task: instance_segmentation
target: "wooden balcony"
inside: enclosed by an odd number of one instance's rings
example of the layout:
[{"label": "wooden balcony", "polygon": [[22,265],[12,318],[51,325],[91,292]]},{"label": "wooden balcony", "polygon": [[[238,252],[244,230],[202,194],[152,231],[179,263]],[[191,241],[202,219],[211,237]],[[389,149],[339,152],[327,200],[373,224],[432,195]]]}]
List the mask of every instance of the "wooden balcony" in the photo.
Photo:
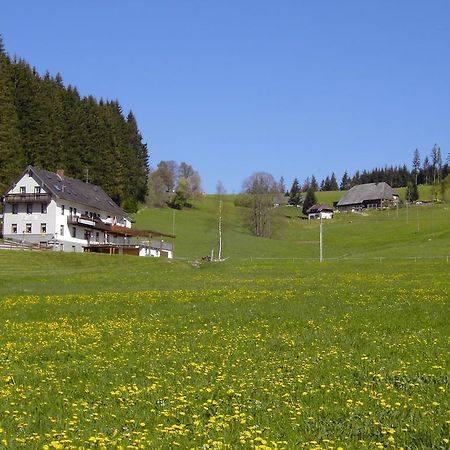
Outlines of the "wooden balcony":
[{"label": "wooden balcony", "polygon": [[110,232],[111,230],[111,225],[106,224],[101,221],[102,220],[90,218],[91,217],[83,215],[81,216],[71,215],[67,217],[67,221],[68,225],[77,225],[89,228],[97,229],[98,230]]},{"label": "wooden balcony", "polygon": [[4,202],[9,203],[50,203],[51,199],[51,195],[44,193],[37,194],[31,193],[26,194],[8,194],[4,196]]}]

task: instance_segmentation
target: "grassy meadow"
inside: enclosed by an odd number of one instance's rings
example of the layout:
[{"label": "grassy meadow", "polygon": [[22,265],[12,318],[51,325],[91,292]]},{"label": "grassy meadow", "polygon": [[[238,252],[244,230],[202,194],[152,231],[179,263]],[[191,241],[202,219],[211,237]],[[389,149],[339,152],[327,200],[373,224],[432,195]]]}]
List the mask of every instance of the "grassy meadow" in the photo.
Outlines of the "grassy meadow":
[{"label": "grassy meadow", "polygon": [[[373,210],[362,213],[336,213],[333,220],[324,221],[324,258],[343,258],[416,257],[447,256],[450,252],[450,204],[442,204],[424,204],[385,210]],[[311,259],[319,257],[319,220],[305,220],[299,207],[282,207],[274,209],[272,239],[263,239],[252,236],[248,233],[245,221],[245,209],[234,206],[234,196],[225,196],[222,207],[223,233],[223,256],[235,259],[245,259],[250,257]],[[175,234],[175,252],[178,257],[197,259],[210,254],[213,248],[217,256],[218,246],[217,224],[219,205],[218,196],[207,196],[196,201],[193,209],[175,211],[167,208],[159,209],[143,209],[134,215],[136,228],[153,229]],[[318,201],[325,201],[320,197],[340,194],[335,192],[322,192],[318,194]]]},{"label": "grassy meadow", "polygon": [[[364,215],[340,215],[325,226],[326,253],[337,258],[318,263],[317,222],[301,220],[291,208],[278,208],[278,229],[274,239],[257,239],[248,235],[240,212],[229,197],[224,205],[225,263],[202,263],[198,259],[215,245],[216,197],[204,198],[193,210],[175,213],[176,253],[186,259],[172,260],[103,255],[0,251],[0,448],[51,448],[276,449],[448,449],[450,445],[450,331],[449,272],[450,221],[448,205],[386,211],[374,211]],[[135,216],[136,226],[172,232],[172,210],[143,210]]]}]

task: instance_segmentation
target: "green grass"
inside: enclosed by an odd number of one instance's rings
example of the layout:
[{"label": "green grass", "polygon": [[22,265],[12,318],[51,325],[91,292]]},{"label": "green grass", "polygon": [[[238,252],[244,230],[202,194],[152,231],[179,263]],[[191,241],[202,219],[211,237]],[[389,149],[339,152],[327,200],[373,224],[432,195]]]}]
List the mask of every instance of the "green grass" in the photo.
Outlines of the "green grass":
[{"label": "green grass", "polygon": [[[450,253],[448,243],[450,239],[450,206],[446,204],[426,204],[381,211],[375,210],[362,213],[336,213],[334,219],[324,222],[324,254],[326,258],[356,257],[361,258],[384,257],[422,257],[445,256]],[[245,225],[244,209],[234,207],[234,196],[226,196],[224,200],[223,213],[223,246],[224,256],[238,259],[254,257],[293,258],[318,258],[319,221],[309,221],[304,219],[299,208],[291,207],[283,207],[274,209],[273,237],[269,239],[257,238],[251,235]],[[195,206],[192,210],[175,211],[175,252],[178,257],[196,259],[209,254],[214,247],[217,256],[218,245],[217,226],[218,200],[216,196],[207,196],[195,202]],[[172,232],[174,210],[164,209],[144,209],[135,215],[136,227],[155,229],[167,232]]]},{"label": "green grass", "polygon": [[0,307],[0,445],[9,448],[117,447],[196,448],[423,448],[446,448],[449,437],[448,393],[450,388],[448,346],[450,342],[448,264],[441,261],[328,262],[246,261],[193,265],[187,262],[126,257],[0,252],[2,293]]},{"label": "green grass", "polygon": [[[450,287],[449,280],[450,226],[448,205],[415,206],[407,210],[370,211],[365,214],[340,214],[324,224],[325,257],[346,257],[318,263],[318,222],[299,219],[297,208],[276,208],[277,226],[273,239],[259,239],[249,235],[239,208],[234,207],[232,196],[225,198],[224,210],[225,263],[196,262],[201,255],[208,254],[216,239],[217,198],[209,196],[198,201],[193,210],[176,212],[176,253],[187,258],[175,260],[106,255],[0,251],[0,448],[158,448],[219,449],[223,448],[386,449],[448,449],[450,440],[450,354]],[[173,213],[169,209],[139,211],[135,226],[171,232]],[[401,259],[421,255],[424,259]]]}]

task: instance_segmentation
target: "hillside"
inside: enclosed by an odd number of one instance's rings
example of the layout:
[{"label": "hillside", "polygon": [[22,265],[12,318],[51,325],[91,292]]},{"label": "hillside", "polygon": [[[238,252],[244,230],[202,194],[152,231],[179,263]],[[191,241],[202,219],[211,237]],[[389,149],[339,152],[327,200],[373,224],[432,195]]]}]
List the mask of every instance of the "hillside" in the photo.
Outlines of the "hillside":
[{"label": "hillside", "polygon": [[[446,204],[420,204],[395,210],[369,211],[362,213],[336,213],[334,220],[324,222],[324,257],[329,258],[418,257],[443,256],[450,253],[450,206]],[[224,196],[223,205],[223,236],[224,256],[234,258],[264,257],[269,258],[317,258],[319,253],[319,222],[304,220],[299,209],[292,207],[282,207],[275,210],[273,237],[268,239],[254,237],[248,232],[243,215],[244,209],[234,206],[234,196]],[[159,209],[142,209],[134,215],[136,228],[148,228],[176,234],[175,245],[175,254],[180,257],[197,259],[210,254],[213,247],[217,253],[218,239],[217,234],[218,196],[205,196],[196,201],[192,210],[175,211],[167,208]],[[331,203],[342,196],[342,192],[318,192],[318,201]],[[424,197],[428,193],[424,190]]]}]

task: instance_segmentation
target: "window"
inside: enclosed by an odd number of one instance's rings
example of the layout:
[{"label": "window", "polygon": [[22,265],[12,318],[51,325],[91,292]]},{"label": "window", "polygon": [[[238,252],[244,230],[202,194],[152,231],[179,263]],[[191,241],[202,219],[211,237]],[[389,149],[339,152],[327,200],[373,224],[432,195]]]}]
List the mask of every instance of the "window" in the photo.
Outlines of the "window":
[{"label": "window", "polygon": [[26,231],[24,232],[28,233],[32,233],[32,224],[30,223],[26,223]]},{"label": "window", "polygon": [[64,225],[61,225],[60,228],[60,236],[64,236]]},{"label": "window", "polygon": [[12,214],[18,214],[18,204],[12,204]]},{"label": "window", "polygon": [[41,213],[43,214],[47,214],[47,204],[43,204],[45,203],[41,204]]},{"label": "window", "polygon": [[21,186],[20,189],[20,194],[22,195],[26,194],[26,188],[25,186]]},{"label": "window", "polygon": [[77,213],[77,208],[74,208],[74,215],[78,214]]},{"label": "window", "polygon": [[33,204],[27,204],[27,214],[32,214],[33,210]]},{"label": "window", "polygon": [[99,242],[99,233],[97,230],[96,235],[96,241]]},{"label": "window", "polygon": [[12,224],[11,227],[11,231],[13,234],[17,234],[17,224]]},{"label": "window", "polygon": [[73,214],[73,208],[71,207],[69,207],[69,215],[72,216]]},{"label": "window", "polygon": [[41,223],[41,232],[42,234],[46,234],[47,230],[46,223]]},{"label": "window", "polygon": [[65,213],[65,205],[61,205],[61,215],[64,215]]},{"label": "window", "polygon": [[40,194],[41,192],[41,187],[39,186],[35,186],[34,191],[35,194]]},{"label": "window", "polygon": [[76,235],[76,227],[73,227],[72,230],[72,235],[75,239]]}]

